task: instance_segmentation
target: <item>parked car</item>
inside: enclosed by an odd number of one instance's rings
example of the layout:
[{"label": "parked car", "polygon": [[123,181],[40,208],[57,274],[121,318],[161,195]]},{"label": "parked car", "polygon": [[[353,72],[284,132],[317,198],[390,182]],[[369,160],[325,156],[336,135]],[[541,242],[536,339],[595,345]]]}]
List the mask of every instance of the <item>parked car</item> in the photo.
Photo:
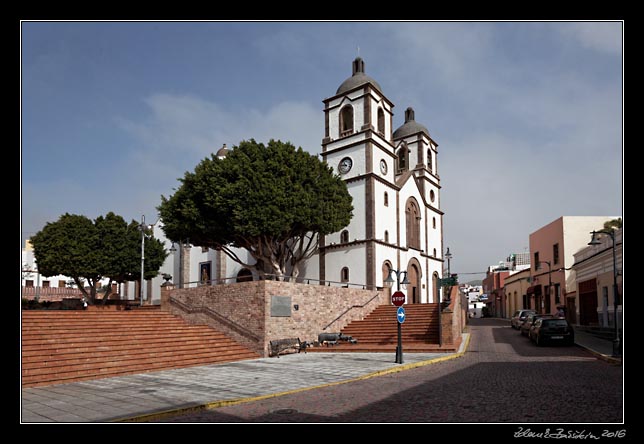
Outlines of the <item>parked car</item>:
[{"label": "parked car", "polygon": [[521,327],[520,326],[529,314],[534,314],[535,312],[534,310],[526,309],[521,309],[523,310],[518,310],[512,315],[511,320],[511,327],[515,329],[519,329]]},{"label": "parked car", "polygon": [[520,331],[523,336],[528,336],[530,329],[534,323],[537,319],[549,317],[548,318],[554,317],[549,314],[541,314],[533,313],[526,316],[524,321],[520,326]]},{"label": "parked car", "polygon": [[541,318],[536,320],[530,329],[529,334],[530,339],[535,342],[538,346],[548,342],[565,344],[570,345],[574,344],[574,330],[568,321],[565,318],[553,317],[551,318]]}]

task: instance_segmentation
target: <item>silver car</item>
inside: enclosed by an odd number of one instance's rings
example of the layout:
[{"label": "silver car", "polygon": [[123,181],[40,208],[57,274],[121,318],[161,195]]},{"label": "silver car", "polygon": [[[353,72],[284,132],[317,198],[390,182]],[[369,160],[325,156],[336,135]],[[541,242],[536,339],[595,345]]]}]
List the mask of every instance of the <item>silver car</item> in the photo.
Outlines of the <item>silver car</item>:
[{"label": "silver car", "polygon": [[511,327],[515,329],[519,329],[521,325],[529,314],[533,314],[536,312],[533,310],[527,309],[523,309],[521,310],[517,310],[513,315],[511,318]]}]

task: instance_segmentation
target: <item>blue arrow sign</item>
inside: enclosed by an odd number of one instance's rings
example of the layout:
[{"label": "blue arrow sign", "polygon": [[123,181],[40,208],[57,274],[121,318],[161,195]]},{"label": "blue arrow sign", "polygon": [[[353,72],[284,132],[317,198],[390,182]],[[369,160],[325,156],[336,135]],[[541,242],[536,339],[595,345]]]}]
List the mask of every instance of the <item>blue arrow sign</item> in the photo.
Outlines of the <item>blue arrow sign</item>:
[{"label": "blue arrow sign", "polygon": [[397,309],[397,318],[398,322],[402,324],[405,320],[405,310],[402,306]]}]

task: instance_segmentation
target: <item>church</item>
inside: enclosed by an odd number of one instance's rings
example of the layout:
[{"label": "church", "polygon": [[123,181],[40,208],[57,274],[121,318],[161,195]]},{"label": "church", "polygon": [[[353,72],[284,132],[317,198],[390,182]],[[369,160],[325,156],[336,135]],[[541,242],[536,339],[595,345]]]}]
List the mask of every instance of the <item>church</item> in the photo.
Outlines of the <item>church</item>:
[{"label": "church", "polygon": [[[365,73],[365,62],[359,57],[352,62],[352,75],[342,82],[334,94],[324,100],[324,134],[321,157],[344,180],[353,199],[354,215],[349,225],[343,231],[320,237],[319,252],[302,266],[300,277],[311,282],[318,280],[325,285],[357,287],[372,289],[382,287],[391,270],[407,272],[407,304],[439,302],[438,279],[442,276],[443,254],[443,213],[440,209],[440,182],[437,165],[437,144],[431,137],[427,128],[415,120],[414,109],[406,108],[403,125],[393,129],[393,103],[385,94],[379,83]],[[159,272],[172,275],[176,284],[187,287],[206,282],[227,283],[254,279],[254,272],[243,267],[221,252],[190,245],[188,240],[180,246],[170,247],[158,223],[154,231],[155,236],[166,241],[172,253]],[[158,277],[147,285],[147,298],[156,299],[162,279]],[[222,157],[229,152],[225,145],[215,155]],[[244,259],[253,262],[248,254],[240,251]],[[129,288],[130,297],[137,293],[134,288]]]},{"label": "church", "polygon": [[[437,146],[426,127],[416,121],[413,108],[406,108],[403,125],[393,130],[393,104],[376,81],[366,74],[364,61],[357,57],[352,63],[352,75],[341,83],[334,95],[324,100],[325,137],[322,142],[322,157],[345,181],[354,203],[354,216],[349,226],[340,232],[321,238],[318,258],[319,280],[365,283],[367,288],[381,287],[392,269],[408,272],[407,303],[438,302],[438,278],[442,276],[442,212],[440,208],[440,183],[437,167]],[[307,274],[312,271],[309,264]]]}]

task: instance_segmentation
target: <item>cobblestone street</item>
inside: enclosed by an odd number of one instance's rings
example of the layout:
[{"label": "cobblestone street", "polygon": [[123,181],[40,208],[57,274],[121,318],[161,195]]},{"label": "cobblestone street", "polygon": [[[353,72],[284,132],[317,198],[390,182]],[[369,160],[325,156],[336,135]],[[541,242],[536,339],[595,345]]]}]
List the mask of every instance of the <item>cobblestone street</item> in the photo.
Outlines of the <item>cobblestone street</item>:
[{"label": "cobblestone street", "polygon": [[467,353],[461,358],[437,363],[406,371],[349,383],[315,389],[278,397],[167,418],[159,422],[405,422],[431,423],[435,422],[566,423],[621,423],[623,416],[622,391],[622,366],[601,361],[579,347],[559,346],[537,347],[510,327],[508,322],[490,319],[473,319],[470,326],[471,340]]}]

